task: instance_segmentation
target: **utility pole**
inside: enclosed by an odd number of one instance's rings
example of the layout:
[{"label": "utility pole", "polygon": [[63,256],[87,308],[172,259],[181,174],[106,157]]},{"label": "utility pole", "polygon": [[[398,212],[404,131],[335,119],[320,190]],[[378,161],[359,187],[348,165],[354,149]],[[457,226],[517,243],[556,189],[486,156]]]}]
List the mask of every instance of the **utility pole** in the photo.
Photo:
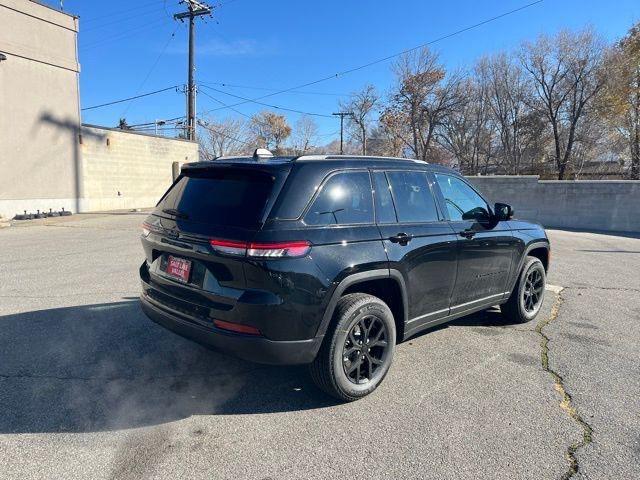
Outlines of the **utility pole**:
[{"label": "utility pole", "polygon": [[340,118],[340,153],[342,156],[343,152],[343,133],[344,117],[349,116],[353,116],[353,112],[338,112],[336,113],[332,113],[332,115],[341,117]]},{"label": "utility pole", "polygon": [[211,7],[204,3],[194,0],[181,0],[180,3],[184,3],[188,5],[188,10],[174,15],[174,19],[183,21],[186,17],[189,21],[189,42],[188,65],[187,102],[187,112],[186,133],[189,140],[196,140],[196,114],[195,101],[196,89],[194,79],[195,59],[195,18],[204,15],[211,15]]}]

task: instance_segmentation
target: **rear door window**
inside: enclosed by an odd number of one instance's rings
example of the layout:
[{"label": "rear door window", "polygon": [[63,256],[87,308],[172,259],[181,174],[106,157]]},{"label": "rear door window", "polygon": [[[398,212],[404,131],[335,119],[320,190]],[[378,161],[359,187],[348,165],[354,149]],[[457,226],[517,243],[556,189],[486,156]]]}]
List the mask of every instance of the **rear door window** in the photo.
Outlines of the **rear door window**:
[{"label": "rear door window", "polygon": [[392,198],[390,187],[384,172],[378,171],[373,173],[374,196],[377,222],[382,224],[387,223],[395,223],[397,220]]},{"label": "rear door window", "polygon": [[252,172],[226,169],[212,170],[204,172],[193,172],[186,176],[181,177],[158,204],[154,213],[158,215],[174,217],[190,221],[215,225],[248,228],[256,228],[260,223],[274,184],[274,177],[264,172]]},{"label": "rear door window", "polygon": [[365,171],[356,171],[354,172],[343,172],[332,175],[325,181],[315,199],[304,217],[305,224],[310,225],[363,224],[374,223],[372,191],[369,173]]},{"label": "rear door window", "polygon": [[439,220],[438,213],[434,197],[431,190],[426,172],[418,171],[389,171],[387,173],[399,222],[414,223],[434,222]]}]

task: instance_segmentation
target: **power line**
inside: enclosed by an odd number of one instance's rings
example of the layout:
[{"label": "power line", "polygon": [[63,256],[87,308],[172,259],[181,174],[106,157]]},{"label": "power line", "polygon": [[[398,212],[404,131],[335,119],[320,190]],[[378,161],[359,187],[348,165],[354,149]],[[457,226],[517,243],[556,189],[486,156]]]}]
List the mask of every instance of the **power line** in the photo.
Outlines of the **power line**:
[{"label": "power line", "polygon": [[318,137],[322,138],[336,135],[340,133],[340,131],[338,130],[333,132],[321,134],[317,134],[316,137]]},{"label": "power line", "polygon": [[[180,24],[178,24],[165,44],[160,53],[153,64],[143,80],[136,91],[136,96],[144,86],[156,67],[171,42],[175,36],[176,32],[180,28]],[[134,97],[131,102],[127,104],[127,105],[121,116],[124,117],[135,99]]]},{"label": "power line", "polygon": [[[232,107],[238,106],[244,104],[257,101],[284,93],[314,85],[349,74],[354,72],[386,61],[422,48],[471,30],[531,7],[544,1],[545,0],[537,0],[517,8],[455,31],[411,48],[402,51],[367,63],[320,78],[316,80],[281,90],[252,99],[250,99],[230,105]],[[222,107],[202,113],[208,113],[212,111],[223,109],[223,107]]]},{"label": "power line", "polygon": [[113,101],[101,104],[83,108],[81,109],[82,111],[95,109],[116,104],[121,103],[139,98],[148,96],[156,94],[170,90],[178,87],[181,85],[175,85],[158,90],[141,94],[127,98]]},{"label": "power line", "polygon": [[203,127],[212,131],[224,137],[240,143],[244,144],[248,146],[253,146],[252,144],[248,142],[229,135],[222,132],[214,128],[207,122],[200,120],[198,120],[198,124],[199,124]]},{"label": "power line", "polygon": [[85,50],[94,48],[110,42],[120,40],[134,36],[140,33],[151,29],[155,29],[167,21],[165,18],[161,18],[149,24],[135,26],[135,27],[130,29],[119,32],[115,35],[104,38],[89,44],[82,44],[81,47]]},{"label": "power line", "polygon": [[155,0],[147,3],[139,4],[134,7],[126,9],[108,13],[93,17],[90,17],[86,19],[81,18],[82,24],[90,23],[107,18],[115,17],[118,16],[129,15],[131,12],[146,8],[153,5],[158,5],[161,0]]},{"label": "power line", "polygon": [[232,107],[218,99],[209,94],[205,91],[201,91],[202,94],[218,103],[227,108],[239,114],[240,115],[249,119],[253,118],[251,116],[240,111]]},{"label": "power line", "polygon": [[97,25],[91,25],[87,28],[82,28],[82,33],[93,32],[91,31],[99,30],[106,27],[116,24],[122,24],[128,22],[129,20],[133,20],[140,16],[144,17],[146,24],[149,20],[149,17],[146,12],[141,12],[141,14],[129,16],[123,19],[117,19]]},{"label": "power line", "polygon": [[[455,31],[398,53],[346,70],[314,80],[309,82],[273,92],[253,99],[249,99],[224,107],[207,110],[200,113],[204,114],[223,109],[239,106],[248,103],[256,102],[262,99],[304,88],[324,82],[368,67],[391,59],[452,37],[461,34],[518,12],[543,2],[545,0],[537,0],[520,7],[503,13]],[[165,120],[168,122],[178,120],[184,118],[184,115]]]},{"label": "power line", "polygon": [[[203,87],[210,89],[219,93],[240,99],[245,100],[246,101],[241,103],[253,103],[275,109],[280,110],[287,111],[295,113],[307,115],[328,118],[332,118],[332,116],[330,115],[312,112],[308,112],[304,111],[280,106],[266,103],[244,97],[220,90],[202,83],[200,82]],[[236,105],[229,105],[221,108],[231,108]]]},{"label": "power line", "polygon": [[[210,85],[214,85],[222,87],[245,89],[267,91],[278,91],[279,89],[275,88],[271,88],[263,87],[242,85],[226,83],[214,82],[202,82],[201,80],[200,84]],[[311,91],[292,91],[287,93],[304,94],[316,95],[335,96],[345,96],[348,94],[340,93],[323,92]]]}]

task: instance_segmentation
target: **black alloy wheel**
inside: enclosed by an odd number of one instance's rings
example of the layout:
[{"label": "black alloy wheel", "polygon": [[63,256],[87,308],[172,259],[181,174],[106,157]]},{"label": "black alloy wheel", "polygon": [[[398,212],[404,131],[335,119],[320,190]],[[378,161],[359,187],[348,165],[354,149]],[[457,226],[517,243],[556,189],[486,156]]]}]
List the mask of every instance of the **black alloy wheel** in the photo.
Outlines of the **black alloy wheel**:
[{"label": "black alloy wheel", "polygon": [[345,374],[352,383],[363,384],[371,381],[378,370],[384,364],[388,348],[388,333],[384,322],[376,316],[366,316],[361,318],[353,325],[348,334],[343,349],[343,366]]},{"label": "black alloy wheel", "polygon": [[542,295],[545,286],[543,276],[539,269],[535,268],[529,271],[525,279],[525,284],[523,289],[522,289],[524,309],[529,313],[536,311],[542,299]]}]

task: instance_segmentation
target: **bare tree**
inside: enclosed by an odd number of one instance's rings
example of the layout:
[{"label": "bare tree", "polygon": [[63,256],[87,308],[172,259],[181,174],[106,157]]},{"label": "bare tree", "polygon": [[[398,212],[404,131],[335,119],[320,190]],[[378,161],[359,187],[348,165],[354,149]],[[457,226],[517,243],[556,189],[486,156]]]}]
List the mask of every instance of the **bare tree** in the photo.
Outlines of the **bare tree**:
[{"label": "bare tree", "polygon": [[563,179],[571,163],[573,150],[577,132],[593,104],[596,96],[603,88],[604,80],[601,70],[604,46],[602,41],[591,29],[578,32],[563,31],[552,37],[540,36],[536,42],[523,44],[519,57],[523,68],[527,71],[536,94],[530,105],[543,115],[552,131],[554,146],[554,157],[558,178]]},{"label": "bare tree", "polygon": [[367,155],[367,137],[372,122],[371,118],[375,107],[379,101],[379,97],[375,89],[372,85],[368,85],[361,90],[352,94],[347,102],[341,104],[341,110],[352,112],[353,115],[349,117],[347,121],[352,130],[353,137],[360,143],[363,155]]},{"label": "bare tree", "polygon": [[291,134],[292,129],[288,124],[286,119],[283,115],[279,115],[273,112],[263,111],[252,116],[249,126],[250,130],[255,136],[257,144],[266,148],[275,150],[275,153],[282,153],[284,143]]},{"label": "bare tree", "polygon": [[504,53],[479,61],[477,68],[478,75],[488,87],[489,103],[500,149],[500,159],[506,173],[520,175],[524,157],[541,134],[541,123],[535,120],[541,115],[530,107],[531,99],[534,94],[521,66],[513,61],[511,57]]},{"label": "bare tree", "polygon": [[217,157],[248,152],[251,148],[250,139],[247,133],[247,129],[246,122],[236,119],[228,118],[220,121],[204,120],[199,122],[204,134],[200,134],[198,138],[200,145],[200,154],[202,159],[207,160],[213,160]]},{"label": "bare tree", "polygon": [[470,175],[476,175],[482,172],[486,173],[488,165],[494,155],[492,138],[493,134],[490,122],[490,110],[488,90],[487,85],[473,78],[469,78],[462,83],[460,92],[464,100],[459,103],[458,107],[450,112],[445,118],[443,122],[439,143],[455,157],[458,166],[463,173]]},{"label": "bare tree", "polygon": [[318,128],[317,124],[313,119],[313,118],[307,115],[304,115],[299,118],[294,127],[293,142],[293,149],[297,155],[303,155],[309,152],[314,146],[318,139]]}]

